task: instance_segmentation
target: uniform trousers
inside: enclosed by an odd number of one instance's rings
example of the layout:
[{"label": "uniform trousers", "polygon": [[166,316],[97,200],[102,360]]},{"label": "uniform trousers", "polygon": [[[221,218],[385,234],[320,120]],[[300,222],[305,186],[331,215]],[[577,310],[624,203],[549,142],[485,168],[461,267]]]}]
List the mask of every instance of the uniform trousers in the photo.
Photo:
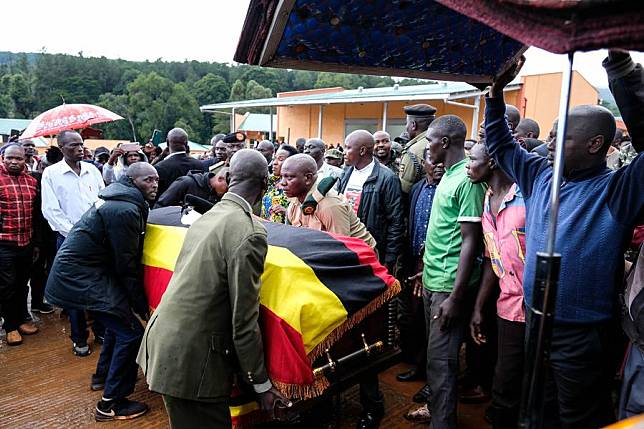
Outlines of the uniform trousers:
[{"label": "uniform trousers", "polygon": [[197,401],[179,398],[167,395],[162,395],[170,423],[171,429],[230,429],[232,425],[230,412],[227,400],[223,400],[216,402],[209,402]]}]

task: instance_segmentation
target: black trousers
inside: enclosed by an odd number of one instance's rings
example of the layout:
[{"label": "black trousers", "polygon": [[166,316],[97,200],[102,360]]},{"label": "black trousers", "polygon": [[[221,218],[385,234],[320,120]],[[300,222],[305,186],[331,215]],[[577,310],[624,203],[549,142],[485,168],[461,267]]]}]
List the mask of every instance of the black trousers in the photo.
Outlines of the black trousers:
[{"label": "black trousers", "polygon": [[30,245],[21,247],[9,244],[0,244],[0,313],[4,319],[4,328],[6,332],[15,331],[25,321],[24,314],[24,308],[26,307],[27,287],[32,260],[33,251]]},{"label": "black trousers", "polygon": [[497,317],[498,333],[498,357],[495,370],[492,391],[493,429],[513,429],[517,427],[521,400],[524,371],[525,339],[525,322],[514,322]]},{"label": "black trousers", "polygon": [[230,412],[227,401],[213,402],[206,402],[189,400],[166,395],[162,395],[172,429],[227,429],[231,428],[232,424]]},{"label": "black trousers", "polygon": [[398,324],[400,332],[400,341],[404,361],[411,364],[415,365],[415,369],[422,374],[426,372],[427,338],[425,316],[425,311],[422,298],[413,296],[413,284],[407,284],[396,298],[398,305]]},{"label": "black trousers", "polygon": [[622,353],[615,345],[621,339],[617,323],[610,321],[591,324],[572,324],[554,323],[551,345],[550,363],[546,369],[545,401],[544,428],[581,429],[589,429],[603,427],[615,421],[615,417],[611,397],[611,384],[615,369],[615,353]]}]

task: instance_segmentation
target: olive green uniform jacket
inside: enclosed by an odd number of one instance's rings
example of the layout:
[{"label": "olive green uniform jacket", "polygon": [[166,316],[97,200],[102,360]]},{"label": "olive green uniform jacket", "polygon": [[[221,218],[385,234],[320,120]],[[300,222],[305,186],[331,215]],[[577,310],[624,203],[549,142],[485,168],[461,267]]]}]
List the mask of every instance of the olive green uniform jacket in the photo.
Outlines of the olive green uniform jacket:
[{"label": "olive green uniform jacket", "polygon": [[409,194],[413,185],[424,178],[423,164],[422,163],[424,151],[427,143],[426,136],[426,131],[424,131],[411,140],[404,146],[399,168],[399,175],[401,183],[401,189],[404,194]]},{"label": "olive green uniform jacket", "polygon": [[224,400],[230,395],[233,373],[240,371],[244,380],[251,384],[267,384],[268,378],[264,363],[263,345],[258,322],[260,281],[267,251],[267,233],[262,223],[252,217],[249,204],[240,197],[229,192],[223,196],[222,200],[189,228],[179,255],[172,278],[162,299],[147,326],[137,359],[145,374],[150,390],[173,397],[210,402]]}]

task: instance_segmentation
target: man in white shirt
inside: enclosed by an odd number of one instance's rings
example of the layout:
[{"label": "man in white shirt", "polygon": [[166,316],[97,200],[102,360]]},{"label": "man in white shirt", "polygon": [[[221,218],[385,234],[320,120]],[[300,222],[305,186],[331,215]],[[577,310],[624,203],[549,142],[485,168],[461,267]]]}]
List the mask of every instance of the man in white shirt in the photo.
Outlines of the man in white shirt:
[{"label": "man in white shirt", "polygon": [[[348,167],[337,186],[338,192],[344,195],[361,221],[375,240],[380,261],[387,266],[388,270],[393,274],[397,259],[402,249],[404,227],[401,200],[401,187],[398,177],[374,158],[375,137],[365,130],[356,130],[345,138],[345,163]],[[358,429],[376,429],[384,413],[384,399],[379,389],[377,373],[373,373],[364,377],[360,385],[360,395],[363,411],[357,426]]]},{"label": "man in white shirt", "polygon": [[[79,133],[72,131],[63,131],[57,137],[58,145],[63,153],[64,159],[44,170],[41,183],[42,201],[42,213],[52,229],[57,235],[57,249],[61,245],[72,227],[97,200],[99,191],[105,187],[101,173],[93,164],[82,162],[83,156],[83,140]],[[80,356],[88,356],[90,352],[87,342],[88,333],[84,312],[76,310],[68,310],[71,327],[71,337],[74,344],[73,349],[74,353]],[[93,328],[95,337],[102,338],[102,328],[94,323]]]},{"label": "man in white shirt", "polygon": [[322,139],[314,138],[306,141],[303,153],[311,156],[316,161],[318,169],[317,175],[320,180],[327,177],[332,177],[338,179],[342,176],[343,170],[337,167],[331,165],[324,161],[326,146]]}]

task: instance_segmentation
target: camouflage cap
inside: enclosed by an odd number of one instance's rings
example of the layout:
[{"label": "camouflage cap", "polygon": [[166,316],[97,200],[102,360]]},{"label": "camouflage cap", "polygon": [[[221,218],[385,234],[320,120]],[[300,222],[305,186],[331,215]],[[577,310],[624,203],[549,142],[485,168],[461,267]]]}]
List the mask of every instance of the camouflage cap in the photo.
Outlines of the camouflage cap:
[{"label": "camouflage cap", "polygon": [[330,149],[325,152],[324,157],[326,158],[339,159],[339,160],[343,159],[343,154],[337,149]]}]

